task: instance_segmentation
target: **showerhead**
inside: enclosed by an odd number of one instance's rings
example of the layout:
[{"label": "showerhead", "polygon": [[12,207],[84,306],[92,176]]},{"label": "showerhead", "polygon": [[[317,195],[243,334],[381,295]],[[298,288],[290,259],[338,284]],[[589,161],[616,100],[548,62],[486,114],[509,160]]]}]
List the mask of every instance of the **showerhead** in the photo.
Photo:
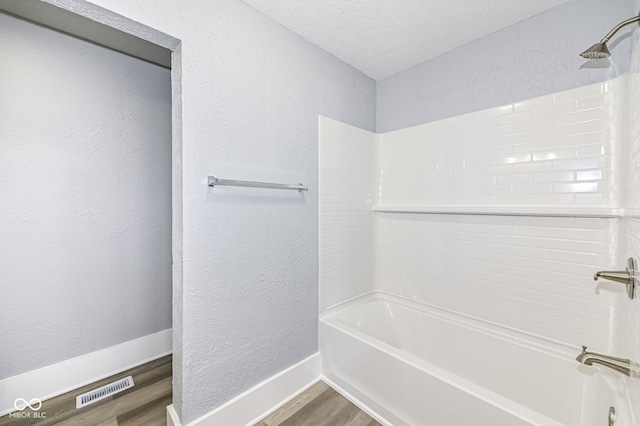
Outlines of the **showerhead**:
[{"label": "showerhead", "polygon": [[600,42],[595,44],[591,47],[579,55],[581,57],[587,59],[604,59],[610,57],[611,55],[606,45],[606,44],[611,38],[615,33],[623,27],[632,23],[640,21],[640,15],[624,21],[615,26]]},{"label": "showerhead", "polygon": [[597,43],[585,51],[580,54],[579,56],[585,59],[603,59],[607,58],[611,56],[610,52],[607,47],[606,43],[600,42],[602,43]]}]

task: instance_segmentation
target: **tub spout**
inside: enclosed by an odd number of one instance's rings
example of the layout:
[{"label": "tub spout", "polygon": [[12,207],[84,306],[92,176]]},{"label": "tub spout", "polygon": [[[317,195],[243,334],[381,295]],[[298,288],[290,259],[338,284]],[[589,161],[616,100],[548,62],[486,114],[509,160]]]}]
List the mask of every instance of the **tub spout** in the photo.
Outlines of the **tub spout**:
[{"label": "tub spout", "polygon": [[625,284],[628,297],[631,299],[635,298],[636,288],[640,287],[640,281],[638,277],[636,277],[636,270],[637,268],[635,258],[628,258],[627,263],[627,267],[625,271],[600,271],[593,275],[594,280],[601,278]]},{"label": "tub spout", "polygon": [[586,346],[582,346],[582,353],[577,356],[576,360],[582,364],[590,366],[594,364],[599,364],[612,369],[628,376],[631,376],[631,361],[627,359],[618,358],[602,354],[592,352],[588,352]]}]

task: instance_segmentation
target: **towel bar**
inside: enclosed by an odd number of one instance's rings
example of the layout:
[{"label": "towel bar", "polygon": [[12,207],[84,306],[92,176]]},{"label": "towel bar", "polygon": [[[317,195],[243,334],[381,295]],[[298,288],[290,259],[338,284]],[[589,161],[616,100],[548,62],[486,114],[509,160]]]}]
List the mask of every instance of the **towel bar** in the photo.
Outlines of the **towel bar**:
[{"label": "towel bar", "polygon": [[277,189],[293,190],[304,191],[308,191],[308,186],[301,184],[286,184],[262,182],[247,181],[223,179],[217,178],[213,176],[208,176],[208,186],[213,187],[217,185],[229,186],[250,187],[256,188]]}]

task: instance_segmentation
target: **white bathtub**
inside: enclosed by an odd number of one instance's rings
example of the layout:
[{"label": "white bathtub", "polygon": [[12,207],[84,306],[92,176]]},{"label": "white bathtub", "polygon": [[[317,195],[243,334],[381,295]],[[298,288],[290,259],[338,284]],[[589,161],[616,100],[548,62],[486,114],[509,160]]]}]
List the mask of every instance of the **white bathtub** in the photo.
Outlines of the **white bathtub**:
[{"label": "white bathtub", "polygon": [[323,377],[356,402],[374,412],[383,423],[399,426],[466,426],[538,425],[607,426],[609,406],[615,406],[618,419],[615,426],[632,425],[625,407],[621,374],[580,365],[574,360],[580,349],[567,347],[476,320],[389,295],[376,293],[321,314],[319,335]]}]

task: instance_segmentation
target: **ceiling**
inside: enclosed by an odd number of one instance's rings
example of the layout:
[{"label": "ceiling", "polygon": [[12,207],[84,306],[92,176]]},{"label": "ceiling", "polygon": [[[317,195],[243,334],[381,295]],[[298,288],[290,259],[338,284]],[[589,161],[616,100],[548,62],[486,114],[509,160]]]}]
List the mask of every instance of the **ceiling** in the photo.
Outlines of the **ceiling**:
[{"label": "ceiling", "polygon": [[382,79],[419,63],[564,3],[570,0],[334,0],[242,0],[246,3],[325,50],[377,80]]}]

